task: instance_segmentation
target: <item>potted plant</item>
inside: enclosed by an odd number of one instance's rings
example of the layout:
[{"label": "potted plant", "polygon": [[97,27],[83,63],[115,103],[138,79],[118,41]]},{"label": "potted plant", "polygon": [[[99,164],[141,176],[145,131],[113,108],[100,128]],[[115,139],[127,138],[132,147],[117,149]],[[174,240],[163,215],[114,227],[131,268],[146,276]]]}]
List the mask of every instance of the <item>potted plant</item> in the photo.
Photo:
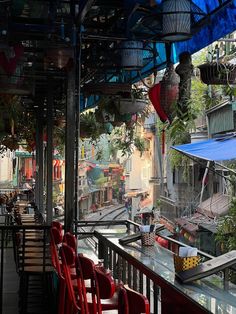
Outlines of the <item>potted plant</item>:
[{"label": "potted plant", "polygon": [[81,138],[90,138],[93,140],[97,140],[100,136],[101,135],[107,133],[107,131],[105,128],[104,123],[101,123],[96,120],[96,117],[94,112],[85,112],[87,113],[82,113],[80,116],[80,134]]},{"label": "potted plant", "polygon": [[115,103],[116,107],[121,115],[128,114],[128,113],[132,114],[143,111],[148,104],[148,101],[144,92],[142,89],[132,89],[131,93],[121,93],[121,96],[116,98]]},{"label": "potted plant", "polygon": [[127,113],[121,114],[117,108],[116,103],[116,98],[108,96],[102,96],[98,104],[98,108],[95,111],[96,120],[101,123],[111,123],[114,127],[116,126],[120,126],[124,123],[129,123],[132,119],[132,115],[131,113]]},{"label": "potted plant", "polygon": [[223,85],[236,84],[236,65],[235,65],[228,63],[208,62],[210,63],[206,63],[199,66],[198,67],[200,70],[200,76],[203,83],[210,85],[210,84],[215,85]]}]

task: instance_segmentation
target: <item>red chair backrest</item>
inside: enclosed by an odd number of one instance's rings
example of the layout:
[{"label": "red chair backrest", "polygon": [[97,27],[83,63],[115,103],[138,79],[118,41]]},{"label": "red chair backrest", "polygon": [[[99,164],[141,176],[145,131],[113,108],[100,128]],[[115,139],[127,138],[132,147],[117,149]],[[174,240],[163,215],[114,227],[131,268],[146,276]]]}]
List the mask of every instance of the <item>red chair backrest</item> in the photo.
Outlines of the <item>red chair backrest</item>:
[{"label": "red chair backrest", "polygon": [[99,290],[100,299],[110,299],[114,295],[116,288],[114,280],[110,273],[108,272],[101,271],[98,267],[95,267],[95,273]]},{"label": "red chair backrest", "polygon": [[78,260],[79,268],[81,269],[82,275],[84,280],[90,279],[94,279],[94,270],[95,266],[94,262],[90,259],[86,257],[81,254],[78,255]]},{"label": "red chair backrest", "polygon": [[63,238],[61,233],[59,229],[55,227],[53,227],[52,226],[51,231],[55,244],[57,245],[62,243]]},{"label": "red chair backrest", "polygon": [[72,233],[68,232],[64,235],[64,242],[68,244],[71,248],[73,248],[76,253],[77,250],[77,242],[76,238]]},{"label": "red chair backrest", "polygon": [[[119,308],[118,313],[121,314],[142,314],[140,313],[150,314],[150,308],[148,299],[143,295],[125,285],[123,288],[120,288],[120,292],[118,302],[120,302],[119,304]],[[128,307],[127,304],[127,300],[128,302]]]},{"label": "red chair backrest", "polygon": [[63,243],[61,248],[60,250],[62,261],[63,275],[64,273],[65,278],[68,296],[68,298],[71,303],[73,307],[73,313],[89,314],[86,296],[86,292],[85,288],[82,284],[81,282],[81,278],[77,275],[76,281],[77,283],[77,292],[79,297],[75,296],[75,291],[72,283],[71,274],[71,267],[75,265],[77,265],[75,251],[68,244],[64,243]]},{"label": "red chair backrest", "polygon": [[126,290],[125,288],[121,286],[119,291],[118,298],[118,314],[129,314],[128,298],[127,295]]},{"label": "red chair backrest", "polygon": [[79,310],[76,299],[74,291],[73,286],[71,279],[71,270],[70,266],[74,264],[75,259],[75,255],[74,250],[65,243],[63,243],[60,249],[60,254],[61,256],[63,273],[65,277],[66,284],[67,290],[68,299],[74,307],[78,310]]},{"label": "red chair backrest", "polygon": [[63,228],[63,226],[60,222],[56,221],[52,221],[51,226],[54,227],[55,227],[62,232]]},{"label": "red chair backrest", "polygon": [[51,243],[50,241],[51,258],[53,267],[56,269],[57,273],[60,278],[63,278],[61,271],[61,267],[58,254],[58,249],[57,245],[62,243],[62,236],[60,232],[57,228],[53,227],[50,229],[50,233]]}]

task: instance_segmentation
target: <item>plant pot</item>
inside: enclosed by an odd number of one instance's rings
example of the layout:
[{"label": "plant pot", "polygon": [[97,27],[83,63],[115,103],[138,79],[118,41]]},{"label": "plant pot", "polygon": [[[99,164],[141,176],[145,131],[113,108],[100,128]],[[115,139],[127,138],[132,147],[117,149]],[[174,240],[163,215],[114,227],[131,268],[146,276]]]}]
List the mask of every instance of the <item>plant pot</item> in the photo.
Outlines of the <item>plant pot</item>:
[{"label": "plant pot", "polygon": [[143,111],[148,104],[148,101],[141,99],[122,98],[121,99],[117,99],[115,102],[116,107],[121,115],[127,114],[128,113],[132,113],[132,114]]},{"label": "plant pot", "polygon": [[221,85],[236,84],[236,66],[232,64],[226,63],[228,64],[207,63],[203,64],[198,67],[200,70],[200,76],[203,83],[210,85]]}]

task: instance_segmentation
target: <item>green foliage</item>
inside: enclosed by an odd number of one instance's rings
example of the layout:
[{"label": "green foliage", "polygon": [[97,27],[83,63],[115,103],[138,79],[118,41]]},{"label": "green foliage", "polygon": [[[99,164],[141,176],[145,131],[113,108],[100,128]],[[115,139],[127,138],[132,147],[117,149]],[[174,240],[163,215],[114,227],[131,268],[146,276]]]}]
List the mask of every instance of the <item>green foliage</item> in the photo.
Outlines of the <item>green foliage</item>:
[{"label": "green foliage", "polygon": [[147,140],[143,139],[144,138],[138,137],[136,136],[134,139],[134,145],[136,148],[140,153],[140,156],[141,158],[145,150],[147,150]]},{"label": "green foliage", "polygon": [[106,133],[106,131],[103,123],[97,122],[94,112],[93,112],[89,111],[91,112],[86,112],[80,115],[80,131],[81,137],[84,137],[91,138],[91,140],[96,141],[102,134]]},{"label": "green foliage", "polygon": [[223,93],[228,96],[232,97],[236,97],[236,87],[235,87],[231,85],[226,85],[224,86],[223,87]]},{"label": "green foliage", "polygon": [[159,199],[157,199],[156,202],[156,207],[159,208],[160,208],[161,204],[161,200]]},{"label": "green foliage", "polygon": [[216,239],[221,245],[221,247],[224,253],[225,252],[230,251],[236,249],[236,199],[234,196],[231,200],[231,202],[228,215],[226,215],[220,219],[217,228],[217,232]]},{"label": "green foliage", "polygon": [[189,174],[190,158],[175,150],[170,150],[169,153],[169,160],[172,168],[174,169],[174,168],[178,169],[183,168],[183,178],[186,182],[189,177]]},{"label": "green foliage", "polygon": [[[236,176],[234,172],[232,171],[230,174],[229,181],[231,185],[231,201],[228,214],[221,218],[219,220],[217,228],[216,240],[220,245],[223,252],[232,251],[230,250],[236,249],[236,196],[235,198],[236,190]],[[236,168],[236,162],[232,161],[227,164],[227,167],[233,170],[235,170]]]},{"label": "green foliage", "polygon": [[207,48],[205,48],[196,53],[192,55],[192,62],[195,67],[197,67],[197,66],[202,64],[206,62],[207,50]]},{"label": "green foliage", "polygon": [[140,158],[144,152],[148,149],[148,145],[147,140],[140,137],[135,134],[135,132],[136,124],[131,125],[125,124],[123,126],[119,128],[115,128],[115,129],[111,137],[110,148],[109,146],[110,152],[110,153],[114,158],[119,150],[120,152],[121,150],[122,156],[130,156],[133,152],[135,147],[140,153]]}]

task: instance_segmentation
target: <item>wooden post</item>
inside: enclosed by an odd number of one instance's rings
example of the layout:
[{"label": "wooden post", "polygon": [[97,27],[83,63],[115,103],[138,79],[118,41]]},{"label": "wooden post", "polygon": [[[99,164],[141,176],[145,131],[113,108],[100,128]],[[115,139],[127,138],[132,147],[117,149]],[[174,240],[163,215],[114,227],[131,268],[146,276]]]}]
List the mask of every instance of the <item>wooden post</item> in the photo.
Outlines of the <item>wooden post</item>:
[{"label": "wooden post", "polygon": [[75,62],[74,62],[72,67],[68,74],[67,96],[66,113],[66,132],[65,155],[65,221],[64,225],[65,227],[65,231],[72,231],[74,214],[74,209],[75,205],[74,201],[75,191],[75,120],[75,114],[76,110],[75,105],[75,75],[76,71]]},{"label": "wooden post", "polygon": [[48,224],[51,224],[53,215],[52,201],[53,193],[53,140],[53,96],[52,85],[50,82],[50,78],[49,81],[48,87],[47,104],[47,190],[46,209],[47,213],[46,220]]}]

